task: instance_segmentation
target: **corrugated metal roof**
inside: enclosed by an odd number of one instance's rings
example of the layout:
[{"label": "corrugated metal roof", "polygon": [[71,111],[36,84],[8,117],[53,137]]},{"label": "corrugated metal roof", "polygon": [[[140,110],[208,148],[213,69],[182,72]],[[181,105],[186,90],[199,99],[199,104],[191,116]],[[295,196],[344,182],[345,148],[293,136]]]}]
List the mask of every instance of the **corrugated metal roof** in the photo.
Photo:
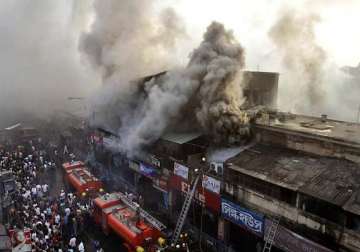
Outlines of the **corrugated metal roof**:
[{"label": "corrugated metal roof", "polygon": [[167,133],[162,136],[161,139],[179,144],[183,144],[191,141],[201,136],[202,134],[198,132],[188,132],[184,133]]},{"label": "corrugated metal roof", "polygon": [[[317,198],[319,198],[328,202],[339,206],[343,206],[358,189],[360,185],[360,168],[357,164],[344,160],[326,158],[322,160],[326,165],[326,169],[318,176],[313,178],[301,188],[299,191]],[[311,170],[311,167],[307,168]]]},{"label": "corrugated metal roof", "polygon": [[231,158],[235,157],[237,155],[243,151],[255,145],[255,143],[249,143],[251,144],[241,146],[229,147],[216,148],[212,148],[208,149],[207,154],[207,158],[208,162],[225,162]]},{"label": "corrugated metal roof", "polygon": [[[348,209],[351,208],[349,200],[360,188],[360,165],[346,160],[309,155],[301,152],[273,146],[257,145],[254,147],[246,150],[237,156],[229,160],[230,163],[229,168],[265,181],[294,191],[298,191],[311,196],[342,207],[346,204]],[[352,201],[357,204],[355,200]]]}]

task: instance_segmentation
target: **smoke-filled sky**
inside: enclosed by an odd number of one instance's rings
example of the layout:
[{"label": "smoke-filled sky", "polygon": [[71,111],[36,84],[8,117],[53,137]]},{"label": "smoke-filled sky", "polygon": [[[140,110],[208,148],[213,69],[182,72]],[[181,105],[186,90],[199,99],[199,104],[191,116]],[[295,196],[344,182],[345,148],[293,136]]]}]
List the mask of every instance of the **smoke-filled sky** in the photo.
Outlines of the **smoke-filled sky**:
[{"label": "smoke-filled sky", "polygon": [[96,75],[91,73],[80,60],[80,55],[77,48],[78,38],[83,25],[80,17],[72,16],[72,1],[24,0],[2,0],[0,4],[0,30],[1,34],[0,45],[0,123],[4,126],[9,123],[16,123],[8,119],[20,120],[13,114],[35,113],[39,116],[51,114],[57,109],[65,109],[69,107],[80,109],[79,101],[70,101],[66,97],[75,96],[88,96],[97,84]]},{"label": "smoke-filled sky", "polygon": [[[340,65],[357,65],[360,57],[360,33],[356,31],[355,27],[360,21],[360,1],[354,0],[293,0],[289,1],[283,0],[254,0],[250,1],[238,0],[209,1],[205,0],[198,0],[194,1],[188,0],[177,1],[173,0],[165,0],[165,4],[174,4],[178,2],[176,10],[183,16],[188,28],[190,34],[193,34],[196,39],[200,41],[202,33],[211,20],[217,20],[234,30],[236,36],[240,38],[248,51],[247,56],[247,63],[250,68],[256,69],[259,64],[259,69],[264,69],[273,70],[273,65],[270,59],[273,46],[267,36],[267,32],[278,17],[278,12],[284,8],[294,7],[297,10],[304,10],[310,13],[316,13],[321,16],[322,21],[316,26],[316,36],[320,45],[324,47],[334,61]],[[263,63],[259,62],[259,58],[268,60]]]},{"label": "smoke-filled sky", "polygon": [[[4,120],[4,109],[15,111],[25,110],[39,113],[52,112],[54,108],[65,108],[73,106],[66,98],[70,96],[79,96],[90,97],[101,84],[104,79],[104,71],[112,71],[117,67],[122,66],[122,73],[132,73],[115,77],[127,79],[140,75],[164,70],[168,67],[187,66],[189,54],[200,44],[204,32],[213,20],[223,23],[227,29],[232,29],[236,38],[245,49],[245,69],[267,71],[277,71],[281,72],[279,105],[285,110],[318,114],[324,111],[337,118],[351,120],[355,118],[360,96],[359,85],[355,84],[353,78],[338,70],[342,65],[356,66],[360,61],[360,34],[356,28],[360,21],[360,1],[354,0],[311,0],[306,1],[294,0],[247,0],[149,0],[117,1],[123,4],[130,3],[114,20],[104,20],[114,25],[109,28],[126,29],[128,23],[133,40],[127,40],[122,31],[113,32],[109,31],[99,35],[110,39],[119,38],[116,43],[111,42],[104,47],[101,64],[106,65],[107,69],[94,69],[94,58],[88,59],[80,42],[84,31],[91,31],[91,25],[96,19],[96,10],[91,6],[93,2],[107,2],[97,12],[110,19],[113,1],[75,0],[50,1],[46,0],[3,0],[0,4],[0,29],[2,36],[0,43],[0,120]],[[318,48],[325,53],[324,61],[319,67],[320,75],[313,76],[306,72],[308,79],[321,78],[321,93],[325,96],[323,105],[315,107],[308,104],[306,93],[307,88],[296,83],[299,71],[285,64],[288,53],[269,32],[286,13],[300,13],[299,19],[308,18],[304,13],[315,16],[318,21],[312,24],[306,30],[314,35],[307,43],[311,48]],[[307,38],[301,26],[294,25],[300,41]],[[302,61],[313,60],[305,53],[295,58],[295,65]],[[99,34],[90,33],[94,45],[99,42],[98,38]],[[141,37],[141,31],[134,28],[145,28],[149,31],[145,36]],[[293,93],[298,84],[304,92],[300,94]],[[292,47],[297,41],[287,39],[286,44]],[[139,62],[138,68],[133,67]],[[123,70],[128,66],[128,71]]]}]

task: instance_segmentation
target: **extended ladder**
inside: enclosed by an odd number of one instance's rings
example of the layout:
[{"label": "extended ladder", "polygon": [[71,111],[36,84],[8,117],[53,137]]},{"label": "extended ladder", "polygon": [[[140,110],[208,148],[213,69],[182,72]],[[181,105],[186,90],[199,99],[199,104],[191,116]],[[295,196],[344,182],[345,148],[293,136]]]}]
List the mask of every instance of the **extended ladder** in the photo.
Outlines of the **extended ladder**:
[{"label": "extended ladder", "polygon": [[121,199],[123,203],[124,203],[130,208],[135,211],[139,211],[141,217],[142,217],[154,227],[160,231],[162,231],[166,229],[167,227],[162,223],[147,212],[141,208],[140,208],[138,204],[132,201],[122,193],[118,193],[119,198]]},{"label": "extended ladder", "polygon": [[280,221],[280,217],[275,217],[272,221],[272,223],[266,235],[265,239],[265,243],[263,248],[263,252],[270,252],[275,239],[275,238]]},{"label": "extended ladder", "polygon": [[188,191],[181,211],[172,237],[171,244],[176,244],[180,235],[182,228],[184,224],[189,210],[191,205],[192,200],[195,194],[196,188],[200,178],[201,174],[200,172],[195,179],[189,191]]}]

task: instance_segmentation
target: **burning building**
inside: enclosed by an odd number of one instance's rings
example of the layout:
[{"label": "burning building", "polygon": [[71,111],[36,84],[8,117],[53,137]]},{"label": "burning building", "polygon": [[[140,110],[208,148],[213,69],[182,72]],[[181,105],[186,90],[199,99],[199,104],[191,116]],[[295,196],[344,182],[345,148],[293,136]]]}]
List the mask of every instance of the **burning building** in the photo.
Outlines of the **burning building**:
[{"label": "burning building", "polygon": [[[214,22],[208,28],[199,47],[194,50],[186,67],[147,77],[135,82],[120,83],[120,92],[98,112],[100,116],[106,115],[112,119],[105,127],[107,132],[115,132],[106,136],[103,142],[108,150],[106,165],[110,167],[113,179],[123,186],[123,190],[138,192],[144,196],[144,207],[160,215],[170,223],[176,222],[189,191],[194,192],[190,212],[184,227],[195,237],[201,237],[208,251],[225,251],[230,247],[241,250],[251,251],[257,248],[274,246],[285,251],[358,251],[360,247],[359,216],[357,200],[360,154],[360,125],[328,119],[324,114],[321,118],[277,112],[278,73],[253,72],[245,71],[245,59],[243,47],[223,25]],[[313,92],[313,85],[322,79],[310,70],[306,82],[306,92]],[[289,59],[303,67],[315,59],[313,55],[302,55]],[[273,29],[274,40],[281,34],[281,26]],[[291,48],[297,41],[279,39]],[[308,96],[314,101],[320,89]],[[190,190],[193,180],[199,182]],[[313,46],[321,55],[321,48]],[[320,61],[318,72],[322,69]]]},{"label": "burning building", "polygon": [[[279,112],[275,111],[278,73],[245,72],[244,76],[252,76],[244,91],[244,98],[248,100],[247,107],[257,111],[251,121],[251,138],[245,142],[220,146],[205,132],[198,128],[177,132],[167,132],[152,144],[147,147],[141,155],[129,158],[111,149],[110,164],[121,169],[112,169],[126,184],[127,190],[139,192],[145,196],[145,208],[155,211],[170,222],[176,220],[186,195],[196,174],[195,169],[204,170],[201,181],[196,189],[192,208],[195,210],[189,213],[185,229],[196,237],[201,233],[208,250],[224,251],[228,246],[251,250],[255,247],[270,243],[268,234],[276,225],[275,235],[271,245],[286,251],[358,251],[360,238],[359,223],[360,214],[357,201],[360,157],[360,124],[331,120],[325,115],[315,117]],[[112,141],[116,141],[116,137],[108,134]],[[154,77],[165,76],[163,73]],[[263,109],[255,109],[260,105]]]}]

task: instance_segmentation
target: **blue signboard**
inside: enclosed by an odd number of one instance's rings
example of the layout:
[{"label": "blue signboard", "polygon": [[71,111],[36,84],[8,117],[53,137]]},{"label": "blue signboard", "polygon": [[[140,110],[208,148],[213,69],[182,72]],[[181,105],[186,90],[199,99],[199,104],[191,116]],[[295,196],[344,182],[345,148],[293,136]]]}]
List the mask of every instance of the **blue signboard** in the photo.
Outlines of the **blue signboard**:
[{"label": "blue signboard", "polygon": [[222,216],[232,222],[243,227],[256,234],[256,235],[263,236],[264,224],[264,216],[245,209],[227,200],[222,198],[221,201],[221,208]]},{"label": "blue signboard", "polygon": [[157,170],[153,168],[150,166],[146,165],[142,163],[140,163],[140,172],[144,175],[148,177],[152,178],[157,176]]}]

